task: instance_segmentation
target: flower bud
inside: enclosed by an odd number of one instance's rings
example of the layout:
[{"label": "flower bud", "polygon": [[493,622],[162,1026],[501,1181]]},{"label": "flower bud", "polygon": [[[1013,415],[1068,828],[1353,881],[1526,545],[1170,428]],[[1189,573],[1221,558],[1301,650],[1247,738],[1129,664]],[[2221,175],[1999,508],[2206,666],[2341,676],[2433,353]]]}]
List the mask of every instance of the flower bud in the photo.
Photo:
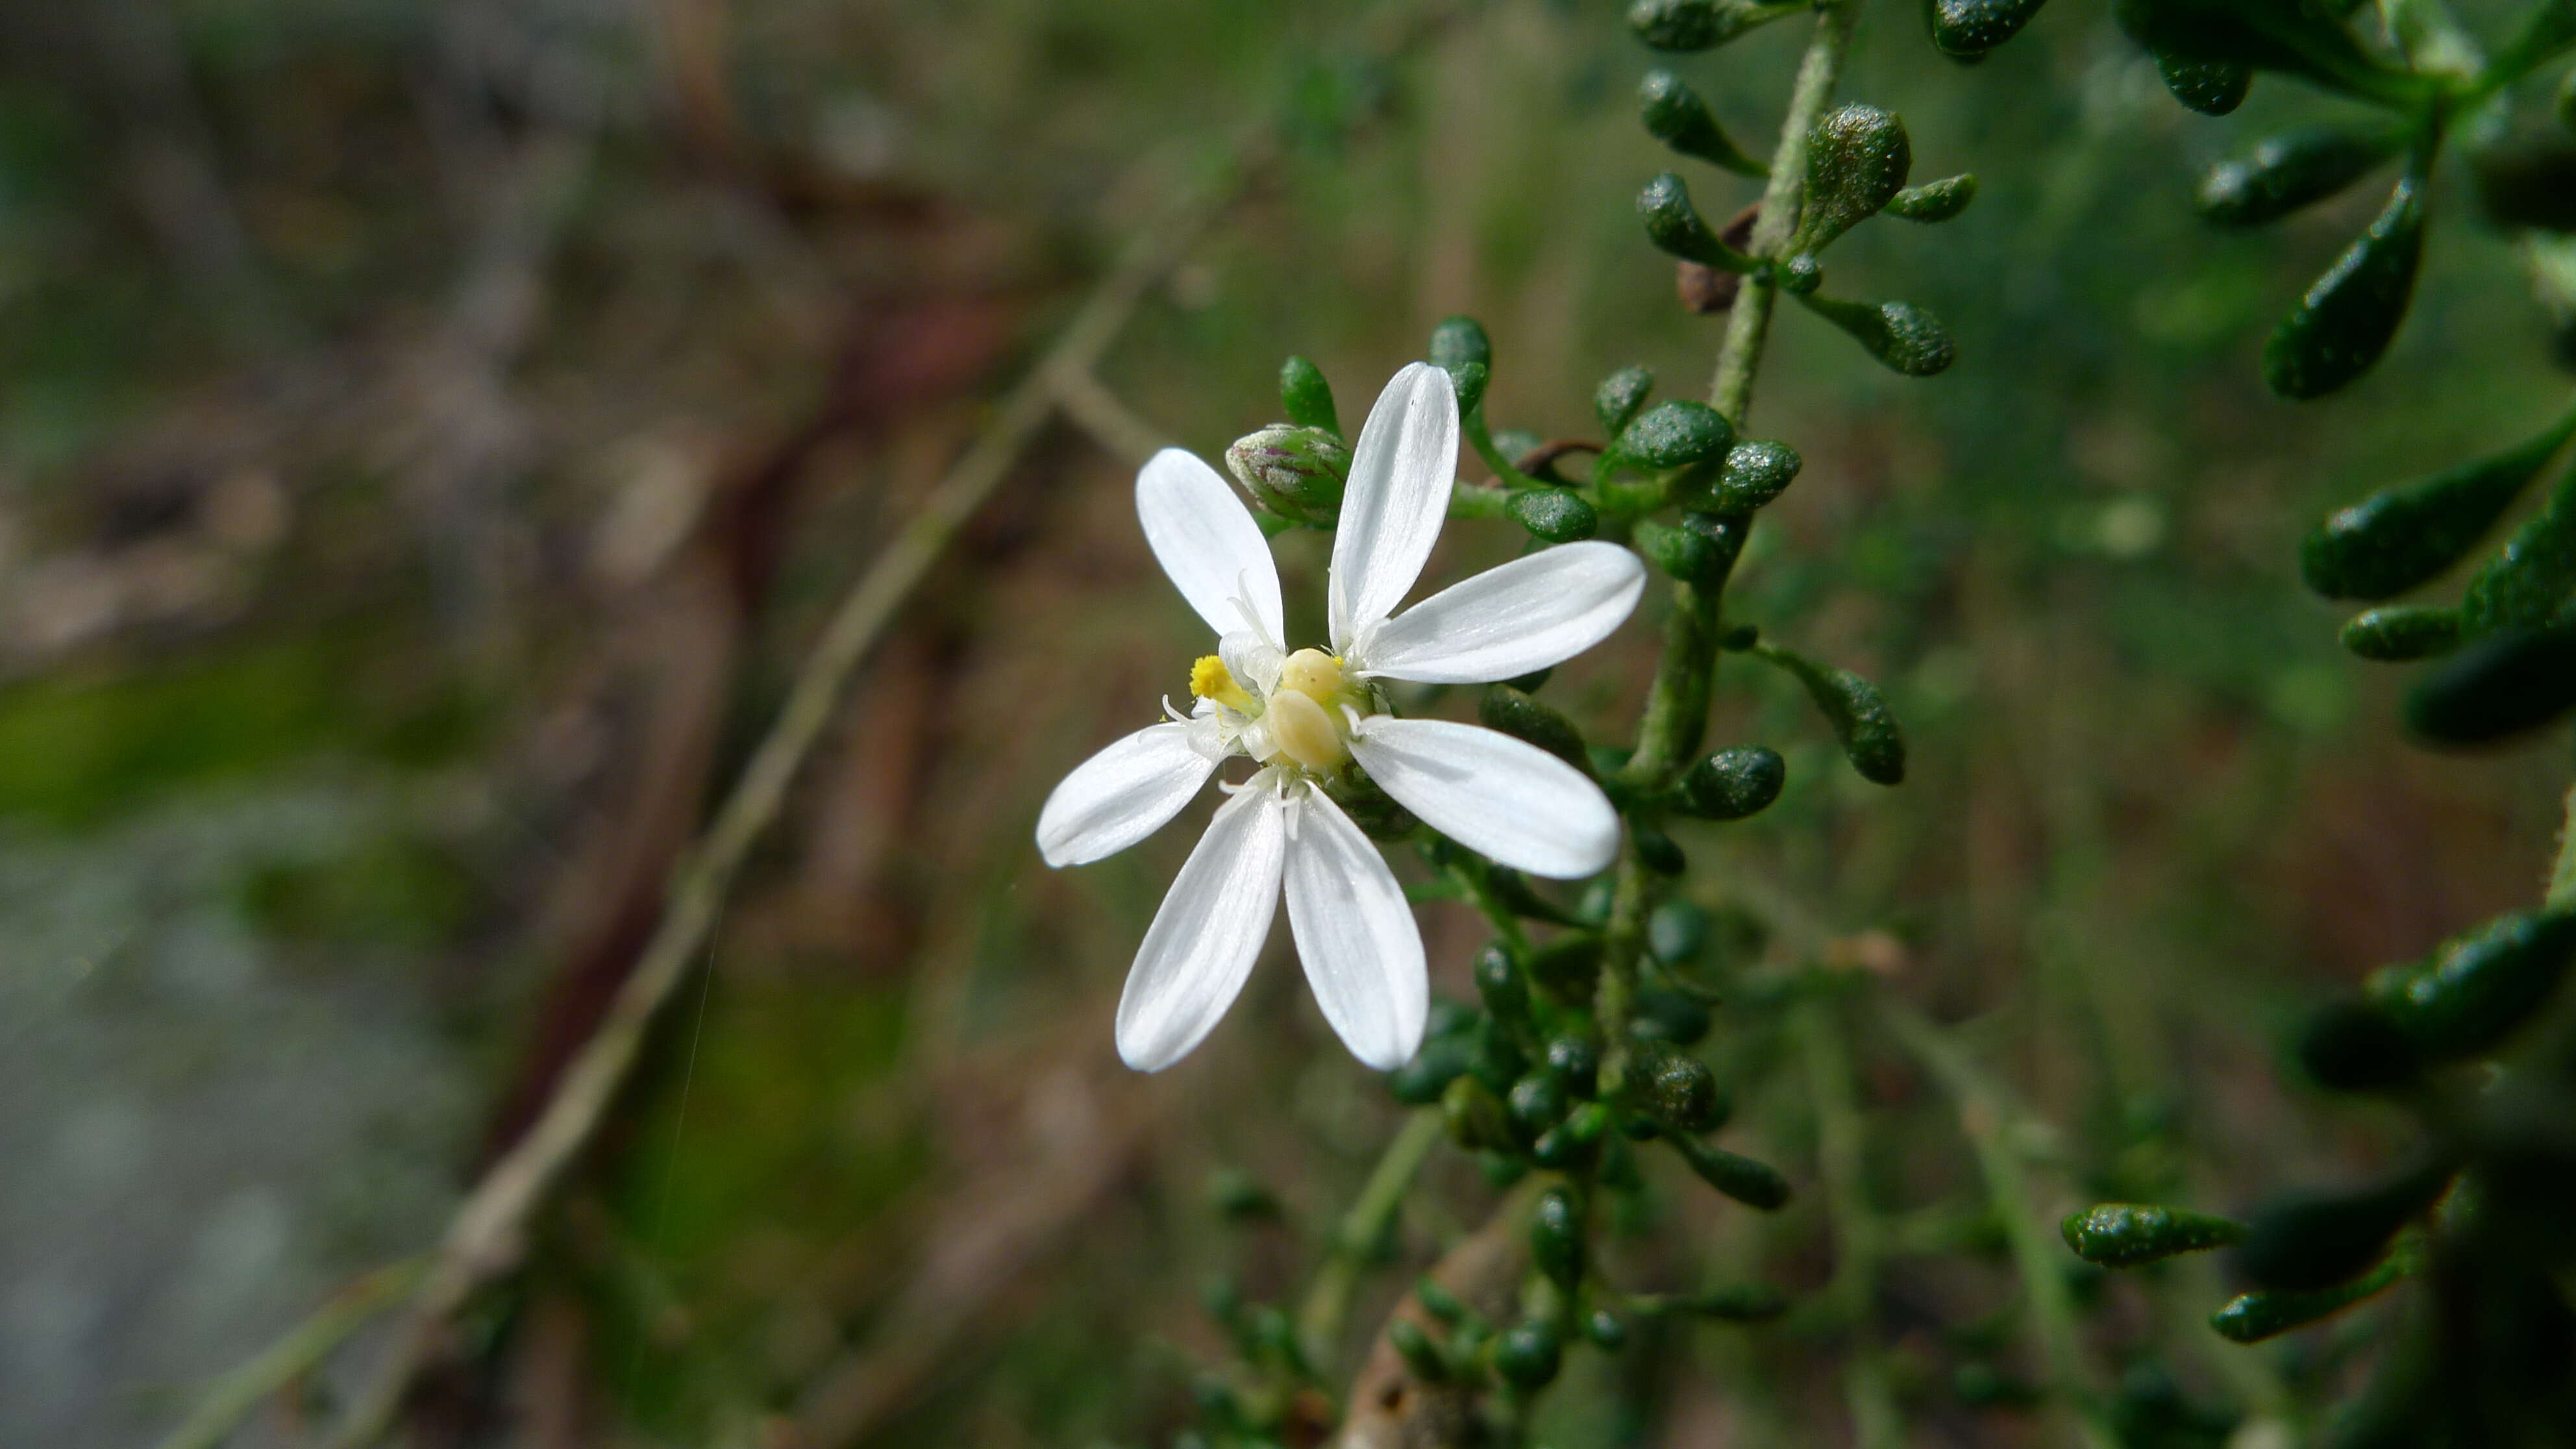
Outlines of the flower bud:
[{"label": "flower bud", "polygon": [[1646,73],[1638,93],[1639,115],[1647,131],[1674,151],[1749,177],[1767,177],[1768,168],[1742,151],[1723,131],[1703,99],[1674,73],[1659,69]]},{"label": "flower bud", "polygon": [[1450,1082],[1441,1097],[1444,1125],[1453,1142],[1466,1149],[1503,1150],[1513,1145],[1510,1127],[1502,1102],[1475,1076],[1462,1076]]},{"label": "flower bud", "polygon": [[1557,1037],[1548,1044],[1544,1055],[1545,1070],[1559,1082],[1571,1096],[1588,1099],[1595,1091],[1595,1077],[1598,1066],[1598,1051],[1589,1037],[1576,1035]]},{"label": "flower bud", "polygon": [[1659,404],[1634,419],[1618,436],[1612,451],[1618,461],[1648,472],[1666,472],[1711,465],[1720,466],[1734,440],[1733,427],[1714,409],[1695,401],[1677,400]]},{"label": "flower bud", "polygon": [[1575,1194],[1565,1187],[1552,1187],[1542,1194],[1534,1208],[1528,1234],[1534,1264],[1543,1275],[1569,1293],[1575,1290],[1582,1277],[1585,1243],[1585,1216]]},{"label": "flower bud", "polygon": [[1273,424],[1235,441],[1225,452],[1229,470],[1263,507],[1281,516],[1303,523],[1328,525],[1336,521],[1351,462],[1351,453],[1333,434],[1313,425]]},{"label": "flower bud", "polygon": [[2414,177],[2402,178],[2382,213],[2278,326],[2263,349],[2264,378],[2277,395],[2307,401],[2339,390],[2369,371],[2385,352],[2409,306],[2422,254],[2423,211]]},{"label": "flower bud", "polygon": [[1283,362],[1280,378],[1280,391],[1283,408],[1290,421],[1303,427],[1318,428],[1340,437],[1340,429],[1330,385],[1317,365],[1304,357],[1292,355]]},{"label": "flower bud", "polygon": [[1910,139],[1900,119],[1890,113],[1860,103],[1842,106],[1819,120],[1810,141],[1810,188],[1793,251],[1815,252],[1888,205],[1903,188],[1911,167]]},{"label": "flower bud", "polygon": [[1814,703],[1826,715],[1855,770],[1871,782],[1891,786],[1902,782],[1905,768],[1905,748],[1901,729],[1875,685],[1853,672],[1819,663],[1776,646],[1763,646],[1755,651],[1757,656],[1792,673],[1805,685]]},{"label": "flower bud", "polygon": [[1506,1107],[1511,1121],[1524,1141],[1532,1140],[1564,1119],[1567,1108],[1566,1093],[1554,1078],[1542,1072],[1532,1072],[1513,1084],[1506,1100]]},{"label": "flower bud", "polygon": [[1606,437],[1617,438],[1644,406],[1653,389],[1653,373],[1644,366],[1633,365],[1614,372],[1599,385],[1594,400],[1596,415]]},{"label": "flower bud", "polygon": [[2391,1240],[2407,1222],[2430,1209],[2448,1190],[2457,1172],[2452,1162],[2432,1157],[2385,1182],[2359,1189],[2298,1192],[2277,1198],[2256,1212],[2235,1255],[2238,1268],[2259,1285],[2268,1289],[2313,1290],[2331,1287],[2365,1271],[2385,1253]]},{"label": "flower bud", "polygon": [[2180,1254],[2230,1245],[2243,1240],[2244,1227],[2228,1219],[2151,1204],[2107,1203],[2067,1216],[2061,1223],[2061,1235],[2079,1258],[2101,1267],[2134,1268]]},{"label": "flower bud", "polygon": [[2409,662],[2452,652],[2462,642],[2463,622],[2458,610],[2449,607],[2400,605],[2371,609],[2346,622],[2339,634],[2339,642],[2356,656],[2377,662]]},{"label": "flower bud", "polygon": [[2234,228],[2263,225],[2339,193],[2387,160],[2402,142],[2403,133],[2391,127],[2369,130],[2317,125],[2266,138],[2247,153],[2215,165],[2203,179],[2197,195],[2198,209],[2212,222]]},{"label": "flower bud", "polygon": [[2015,36],[2041,7],[2045,0],[1926,0],[1926,14],[1932,40],[1943,53],[1958,58],[1978,57]]},{"label": "flower bud", "polygon": [[1416,1282],[1415,1296],[1426,1312],[1439,1321],[1454,1326],[1464,1323],[1471,1315],[1467,1305],[1443,1284],[1426,1274]]},{"label": "flower bud", "polygon": [[1720,514],[1748,514],[1776,499],[1797,476],[1803,463],[1797,451],[1782,443],[1765,440],[1747,440],[1734,444],[1727,453],[1724,465],[1699,496],[1684,500],[1688,506]]},{"label": "flower bud", "polygon": [[1490,944],[1479,953],[1473,965],[1475,984],[1488,1010],[1496,1019],[1517,1021],[1526,1016],[1529,1006],[1529,990],[1527,978],[1506,948],[1498,943]]},{"label": "flower bud", "polygon": [[1654,960],[1665,965],[1695,961],[1708,945],[1709,913],[1689,901],[1676,899],[1665,902],[1650,913],[1647,925],[1647,951]]},{"label": "flower bud", "polygon": [[1688,529],[1647,519],[1635,523],[1630,541],[1635,550],[1667,575],[1681,581],[1705,585],[1724,579],[1732,562],[1710,538]]},{"label": "flower bud", "polygon": [[1493,1363],[1496,1370],[1508,1383],[1525,1390],[1534,1390],[1545,1386],[1558,1375],[1561,1359],[1559,1335],[1553,1325],[1543,1319],[1530,1319],[1517,1324],[1503,1333],[1494,1346]]},{"label": "flower bud", "polygon": [[1664,876],[1680,876],[1688,869],[1686,855],[1671,837],[1652,825],[1640,822],[1632,825],[1631,831],[1641,863],[1649,870]]},{"label": "flower bud", "polygon": [[2251,67],[2228,61],[2196,61],[2161,52],[2154,55],[2159,74],[2170,93],[2185,107],[2205,115],[2224,116],[2239,108],[2247,96],[2254,76]]},{"label": "flower bud", "polygon": [[2416,482],[2389,488],[2330,516],[2301,543],[2301,572],[2309,587],[2328,598],[2386,599],[2430,580],[2463,558],[2556,456],[2576,429],[2576,413],[2544,433],[2509,451],[2453,467]]},{"label": "flower bud", "polygon": [[1617,1352],[1627,1343],[1627,1331],[1621,1319],[1605,1309],[1595,1309],[1583,1318],[1582,1329],[1585,1337],[1597,1347],[1607,1352]]},{"label": "flower bud", "polygon": [[1427,361],[1453,373],[1468,363],[1491,369],[1493,362],[1492,349],[1488,335],[1477,320],[1463,315],[1453,315],[1439,323],[1432,333],[1427,351]]},{"label": "flower bud", "polygon": [[1901,189],[1885,208],[1890,214],[1922,224],[1934,224],[1951,220],[1965,211],[1977,195],[1978,181],[1974,174],[1964,173]]},{"label": "flower bud", "polygon": [[2576,912],[2507,915],[2446,943],[2424,964],[2379,972],[2368,985],[2369,998],[2403,1030],[2426,1060],[2439,1064],[2479,1055],[2496,1046],[2548,1002],[2576,956]]},{"label": "flower bud", "polygon": [[1871,304],[1806,295],[1800,299],[1812,310],[1849,334],[1882,364],[1905,376],[1925,377],[1944,371],[1955,361],[1955,345],[1933,315],[1902,300]]},{"label": "flower bud", "polygon": [[1646,1100],[1660,1120],[1689,1133],[1708,1133],[1722,1125],[1728,1116],[1728,1106],[1709,1068],[1697,1059],[1679,1052],[1662,1052],[1651,1059],[1646,1084]]},{"label": "flower bud", "polygon": [[1723,750],[1700,761],[1684,774],[1675,791],[1675,807],[1692,816],[1714,820],[1736,820],[1757,814],[1776,800],[1785,784],[1785,761],[1777,752],[1760,745]]},{"label": "flower bud", "polygon": [[2428,676],[2409,695],[2405,709],[2408,728],[2427,743],[2461,748],[2494,743],[2545,725],[2576,709],[2576,623],[2550,629],[2507,631],[2467,647]]},{"label": "flower bud", "polygon": [[1505,501],[1506,514],[1535,537],[1550,543],[1567,543],[1591,538],[1598,532],[1598,514],[1591,504],[1570,489],[1544,486],[1517,490]]},{"label": "flower bud", "polygon": [[1637,208],[1651,242],[1659,249],[1671,255],[1723,271],[1748,275],[1757,267],[1753,259],[1727,245],[1697,212],[1681,177],[1667,172],[1651,180],[1638,196]]},{"label": "flower bud", "polygon": [[1805,3],[1762,3],[1758,0],[1636,0],[1627,11],[1627,24],[1649,47],[1670,51],[1699,51],[1721,46],[1764,23],[1810,9]]}]

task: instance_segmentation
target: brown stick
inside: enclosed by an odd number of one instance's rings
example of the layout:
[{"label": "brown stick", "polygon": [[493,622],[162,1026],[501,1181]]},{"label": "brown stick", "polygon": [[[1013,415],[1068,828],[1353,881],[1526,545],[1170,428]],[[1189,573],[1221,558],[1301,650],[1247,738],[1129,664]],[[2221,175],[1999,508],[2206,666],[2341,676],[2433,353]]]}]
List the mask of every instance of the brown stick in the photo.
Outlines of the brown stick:
[{"label": "brown stick", "polygon": [[[1443,1449],[1471,1442],[1478,1390],[1467,1386],[1426,1384],[1412,1377],[1382,1326],[1349,1389],[1342,1427],[1333,1442],[1334,1449]],[[1539,1179],[1525,1181],[1476,1232],[1457,1244],[1432,1267],[1429,1276],[1477,1311],[1500,1321],[1510,1316],[1514,1291],[1527,1270],[1525,1218]],[[1386,1325],[1408,1320],[1433,1335],[1447,1333],[1408,1292],[1390,1314]]]}]

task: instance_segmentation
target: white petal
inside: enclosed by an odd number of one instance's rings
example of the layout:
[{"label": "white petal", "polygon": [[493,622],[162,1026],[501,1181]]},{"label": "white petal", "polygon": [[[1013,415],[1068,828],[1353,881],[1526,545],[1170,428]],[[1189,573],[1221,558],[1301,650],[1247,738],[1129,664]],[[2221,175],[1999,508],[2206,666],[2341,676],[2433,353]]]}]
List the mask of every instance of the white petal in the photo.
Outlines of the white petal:
[{"label": "white petal", "polygon": [[1116,1018],[1116,1042],[1123,1061],[1139,1071],[1158,1071],[1180,1060],[1210,1032],[1237,995],[1267,935],[1278,905],[1285,847],[1284,804],[1267,782],[1258,778],[1217,810],[1207,831],[1179,872],[1146,934],[1125,985]]},{"label": "white petal", "polygon": [[1380,853],[1332,800],[1310,789],[1288,804],[1291,815],[1284,890],[1291,926],[1307,979],[1329,1024],[1354,1055],[1372,1069],[1389,1072],[1411,1058],[1421,1042],[1427,1016],[1428,986],[1423,943],[1402,889]]},{"label": "white petal", "polygon": [[1452,722],[1374,716],[1363,721],[1351,744],[1355,760],[1386,793],[1436,830],[1502,864],[1551,878],[1578,878],[1606,868],[1617,854],[1619,818],[1601,790],[1574,767],[1534,746],[1491,730]]},{"label": "white petal", "polygon": [[1090,757],[1060,782],[1044,804],[1035,832],[1039,850],[1050,866],[1060,867],[1097,861],[1137,843],[1166,823],[1199,791],[1216,766],[1216,760],[1193,746],[1191,725],[1168,721],[1128,735]]},{"label": "white petal", "polygon": [[1514,678],[1561,662],[1601,641],[1630,616],[1645,586],[1645,568],[1636,555],[1618,545],[1593,541],[1546,549],[1485,571],[1424,600],[1356,642],[1365,674],[1430,683],[1474,683]]},{"label": "white petal", "polygon": [[[1269,547],[1256,522],[1228,485],[1209,465],[1183,449],[1167,448],[1155,454],[1139,472],[1136,486],[1137,508],[1150,549],[1191,607],[1219,636],[1257,624],[1274,642],[1285,635],[1279,580]],[[1249,620],[1236,605],[1237,599],[1253,611]]]},{"label": "white petal", "polygon": [[1438,536],[1452,492],[1459,435],[1459,418],[1454,386],[1445,370],[1418,362],[1398,372],[1375,403],[1358,439],[1339,518],[1330,571],[1330,627],[1337,653],[1344,649],[1362,628],[1389,616],[1417,579]]}]

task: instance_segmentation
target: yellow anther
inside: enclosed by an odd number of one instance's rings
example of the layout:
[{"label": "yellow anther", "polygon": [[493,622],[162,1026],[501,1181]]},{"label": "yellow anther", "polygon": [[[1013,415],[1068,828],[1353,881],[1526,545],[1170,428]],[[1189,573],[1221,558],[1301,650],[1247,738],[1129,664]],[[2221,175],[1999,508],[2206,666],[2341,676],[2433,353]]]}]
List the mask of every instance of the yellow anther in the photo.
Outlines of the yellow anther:
[{"label": "yellow anther", "polygon": [[1343,688],[1342,660],[1318,649],[1306,648],[1289,655],[1282,669],[1279,686],[1280,691],[1294,691],[1329,709],[1334,705]]},{"label": "yellow anther", "polygon": [[1211,654],[1197,659],[1192,666],[1189,687],[1192,694],[1247,714],[1255,712],[1253,700],[1234,680],[1220,656]]},{"label": "yellow anther", "polygon": [[1339,729],[1323,705],[1303,692],[1284,688],[1272,695],[1267,716],[1271,739],[1281,753],[1302,766],[1315,771],[1337,771],[1348,754]]}]

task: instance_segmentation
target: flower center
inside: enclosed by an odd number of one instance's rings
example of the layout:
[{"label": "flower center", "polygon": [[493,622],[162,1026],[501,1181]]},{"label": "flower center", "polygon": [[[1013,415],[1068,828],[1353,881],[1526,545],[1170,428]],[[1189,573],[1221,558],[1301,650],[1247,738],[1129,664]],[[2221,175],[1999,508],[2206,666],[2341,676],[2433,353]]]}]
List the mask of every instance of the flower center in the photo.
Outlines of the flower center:
[{"label": "flower center", "polygon": [[[1289,655],[1280,666],[1277,681],[1264,697],[1256,698],[1217,655],[1204,656],[1194,662],[1190,682],[1192,694],[1261,723],[1270,749],[1308,770],[1324,774],[1339,770],[1349,757],[1344,706],[1367,707],[1368,699],[1345,682],[1343,660],[1318,649],[1306,648]],[[1268,758],[1256,745],[1256,756]]]}]

